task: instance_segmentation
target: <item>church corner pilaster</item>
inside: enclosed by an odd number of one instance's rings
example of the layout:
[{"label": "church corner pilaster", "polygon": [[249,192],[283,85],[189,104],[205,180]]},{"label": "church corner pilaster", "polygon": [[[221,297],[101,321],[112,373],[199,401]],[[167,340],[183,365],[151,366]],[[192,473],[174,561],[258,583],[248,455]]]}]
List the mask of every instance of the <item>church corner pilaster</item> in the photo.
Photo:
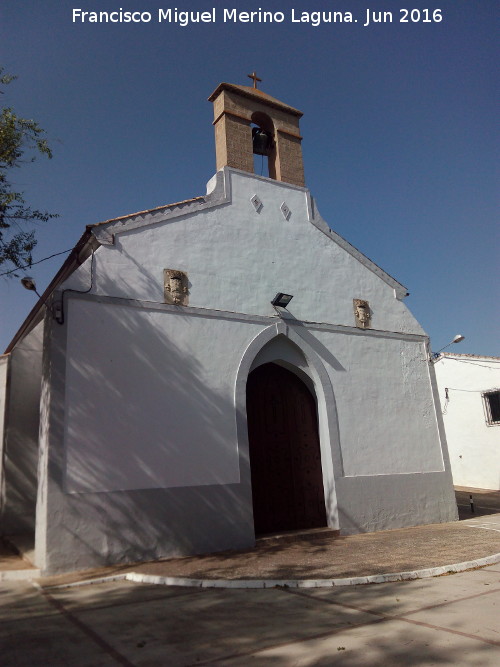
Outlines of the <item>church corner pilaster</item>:
[{"label": "church corner pilaster", "polygon": [[48,470],[50,427],[51,391],[51,377],[52,373],[51,352],[52,329],[56,325],[47,308],[45,315],[44,326],[41,386],[38,459],[37,474],[37,492],[35,526],[35,565],[44,571],[46,567],[47,551],[48,507]]},{"label": "church corner pilaster", "polygon": [[59,511],[64,492],[64,441],[65,401],[64,397],[65,367],[67,332],[67,324],[61,325],[54,320],[48,308],[45,316],[42,382],[40,409],[38,482],[36,514],[35,545],[35,555],[36,565],[46,572],[50,572],[50,553],[57,551],[56,541],[50,534],[60,530],[59,524],[49,520],[55,513]]}]

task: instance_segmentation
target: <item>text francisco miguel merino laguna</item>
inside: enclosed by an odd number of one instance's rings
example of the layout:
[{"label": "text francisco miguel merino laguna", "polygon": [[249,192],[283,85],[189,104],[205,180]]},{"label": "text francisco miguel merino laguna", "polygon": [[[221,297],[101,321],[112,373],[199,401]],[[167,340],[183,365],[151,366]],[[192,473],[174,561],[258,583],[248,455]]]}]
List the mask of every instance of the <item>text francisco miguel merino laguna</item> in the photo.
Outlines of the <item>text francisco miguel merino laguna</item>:
[{"label": "text francisco miguel merino laguna", "polygon": [[[159,8],[156,13],[145,11],[124,11],[121,7],[115,11],[89,11],[78,8],[72,8],[72,23],[170,23],[185,27],[191,24],[204,23],[216,23],[218,18],[223,23],[280,23],[287,22],[308,24],[315,27],[325,23],[357,23],[358,19],[351,12],[341,11],[306,11],[291,9],[287,15],[280,11],[265,11],[260,8],[255,11],[243,11],[233,8],[222,8],[218,9],[214,7],[209,10],[201,11],[184,11],[177,8]],[[443,17],[440,9],[432,10],[428,9],[414,10],[400,9],[401,17],[390,11],[373,11],[367,8],[360,17],[363,26],[379,23],[407,22],[438,23],[442,21]]]}]

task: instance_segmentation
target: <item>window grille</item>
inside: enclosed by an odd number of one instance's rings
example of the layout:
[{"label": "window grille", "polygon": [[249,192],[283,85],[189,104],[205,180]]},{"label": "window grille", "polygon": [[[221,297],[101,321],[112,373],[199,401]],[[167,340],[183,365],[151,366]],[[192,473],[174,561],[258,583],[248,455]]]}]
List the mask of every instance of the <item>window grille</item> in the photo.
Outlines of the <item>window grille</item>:
[{"label": "window grille", "polygon": [[485,402],[487,424],[491,425],[500,424],[500,390],[494,390],[494,391],[483,392],[484,403]]}]

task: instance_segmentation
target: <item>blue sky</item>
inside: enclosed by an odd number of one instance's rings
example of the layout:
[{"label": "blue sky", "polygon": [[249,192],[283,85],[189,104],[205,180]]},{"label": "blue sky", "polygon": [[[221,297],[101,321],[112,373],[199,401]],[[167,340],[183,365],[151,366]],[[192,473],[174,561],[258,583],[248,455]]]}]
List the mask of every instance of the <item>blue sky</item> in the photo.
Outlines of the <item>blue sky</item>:
[{"label": "blue sky", "polygon": [[[47,130],[54,153],[53,161],[41,159],[18,170],[11,176],[33,206],[59,213],[59,219],[40,226],[34,260],[73,247],[88,224],[202,194],[215,169],[212,107],[207,98],[221,81],[250,85],[246,75],[256,69],[264,91],[305,112],[301,124],[306,182],[330,226],[409,289],[407,304],[430,336],[435,351],[460,333],[467,338],[452,351],[500,356],[498,340],[498,137],[495,120],[498,5],[494,0],[440,0],[436,3],[369,0],[294,2],[272,0],[259,3],[206,1],[165,4],[158,1],[3,0],[0,9],[0,62],[19,79],[8,86],[0,101],[26,117],[34,118]],[[23,289],[18,280],[0,279],[1,312],[0,347],[4,349],[34,304],[34,294]],[[151,23],[127,24],[72,23],[72,9],[111,11],[119,9],[152,13]],[[156,22],[158,8],[205,12],[216,6],[216,22],[185,26]],[[223,23],[223,8],[251,11],[259,9],[285,14],[283,23]],[[358,23],[291,23],[292,7],[297,18],[304,11],[350,11]],[[64,260],[62,255],[25,271],[36,279],[39,291],[43,290]],[[442,22],[399,23],[402,7],[442,11]],[[364,24],[367,10],[392,12],[393,22]]]}]

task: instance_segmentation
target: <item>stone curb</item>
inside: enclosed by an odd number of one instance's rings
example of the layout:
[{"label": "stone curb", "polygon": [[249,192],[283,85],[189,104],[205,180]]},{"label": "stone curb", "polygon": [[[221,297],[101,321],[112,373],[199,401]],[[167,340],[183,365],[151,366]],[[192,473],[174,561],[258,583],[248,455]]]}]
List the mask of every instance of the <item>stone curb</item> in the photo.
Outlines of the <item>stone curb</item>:
[{"label": "stone curb", "polygon": [[450,573],[456,573],[495,564],[500,562],[500,552],[493,555],[475,560],[443,566],[411,571],[348,578],[328,579],[301,579],[297,580],[279,579],[237,579],[233,580],[223,579],[196,579],[144,574],[136,572],[131,572],[67,584],[43,587],[46,590],[52,590],[89,585],[121,580],[147,584],[204,588],[253,589],[266,589],[278,587],[297,588],[314,588],[348,586],[402,581],[434,577]]}]

